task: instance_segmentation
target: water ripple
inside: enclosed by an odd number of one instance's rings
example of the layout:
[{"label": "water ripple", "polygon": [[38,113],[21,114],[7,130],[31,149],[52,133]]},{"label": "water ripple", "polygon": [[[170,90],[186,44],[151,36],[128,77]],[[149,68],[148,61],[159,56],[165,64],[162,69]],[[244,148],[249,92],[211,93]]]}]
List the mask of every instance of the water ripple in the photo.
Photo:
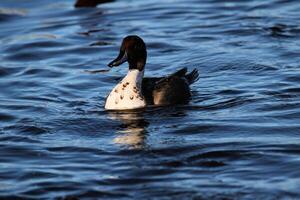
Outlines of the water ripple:
[{"label": "water ripple", "polygon": [[[0,199],[183,199],[299,199],[299,121],[300,115],[299,62],[299,13],[300,5],[297,1],[275,0],[265,1],[181,0],[124,2],[118,0],[100,5],[96,8],[74,8],[74,1],[55,2],[48,0],[42,2],[6,0],[0,2],[0,57],[1,61],[0,70]],[[199,81],[192,85],[192,98],[188,105],[161,107],[149,107],[143,110],[133,111],[107,112],[103,108],[106,95],[127,71],[126,65],[109,70],[107,65],[118,53],[120,43],[123,36],[137,33],[146,41],[148,56],[145,76],[163,76],[183,67],[198,68],[200,76]]]}]

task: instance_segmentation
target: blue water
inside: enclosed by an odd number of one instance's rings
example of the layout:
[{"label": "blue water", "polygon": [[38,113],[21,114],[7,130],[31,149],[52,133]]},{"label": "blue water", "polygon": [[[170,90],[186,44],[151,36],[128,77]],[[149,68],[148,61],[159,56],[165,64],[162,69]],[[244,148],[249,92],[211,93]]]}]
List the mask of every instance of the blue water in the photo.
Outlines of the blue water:
[{"label": "blue water", "polygon": [[[0,193],[1,199],[190,199],[300,199],[300,40],[300,2],[296,0],[252,0],[227,1],[217,0],[118,1],[101,5],[96,8],[74,8],[71,0],[65,1],[1,0],[0,5]],[[117,78],[125,75],[127,71],[126,64],[107,72],[91,73],[91,71],[108,69],[106,65],[116,56],[123,37],[136,33],[147,43],[148,55],[145,76],[163,76],[184,67],[197,68],[200,74],[200,80],[191,86],[193,97],[188,105],[156,108],[133,112],[106,112],[103,108],[105,97],[116,83]]]}]

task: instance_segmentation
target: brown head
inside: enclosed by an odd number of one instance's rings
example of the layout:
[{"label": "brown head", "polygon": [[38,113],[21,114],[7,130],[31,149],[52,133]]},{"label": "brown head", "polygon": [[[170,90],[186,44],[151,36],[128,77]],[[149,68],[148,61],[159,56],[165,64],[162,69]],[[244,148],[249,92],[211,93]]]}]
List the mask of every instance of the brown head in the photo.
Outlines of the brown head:
[{"label": "brown head", "polygon": [[143,40],[138,36],[134,35],[131,35],[124,38],[121,46],[119,54],[115,60],[114,60],[108,64],[109,67],[113,67],[118,66],[127,61],[129,65],[129,69],[137,69],[140,71],[144,70],[144,65],[145,67],[147,55],[146,46]]}]

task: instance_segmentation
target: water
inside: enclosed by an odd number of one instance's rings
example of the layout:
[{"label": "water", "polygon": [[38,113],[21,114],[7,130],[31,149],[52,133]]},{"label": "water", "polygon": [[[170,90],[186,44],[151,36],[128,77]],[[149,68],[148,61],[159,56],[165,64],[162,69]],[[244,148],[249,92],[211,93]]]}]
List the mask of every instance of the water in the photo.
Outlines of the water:
[{"label": "water", "polygon": [[[0,199],[61,199],[68,198],[93,199],[300,199],[300,193],[300,120],[300,25],[300,2],[280,0],[228,1],[216,0],[118,1],[89,9],[73,9],[73,1],[32,1],[2,0],[0,4],[0,152]],[[116,83],[116,78],[126,75],[126,65],[101,73],[90,73],[86,70],[105,70],[107,65],[117,54],[122,38],[130,34],[138,34],[146,41],[148,49],[148,63],[146,67],[146,76],[163,76],[183,67],[196,68],[200,71],[200,80],[192,86],[193,98],[189,105],[160,108],[148,108],[144,111],[111,113],[103,110],[104,98]]]}]

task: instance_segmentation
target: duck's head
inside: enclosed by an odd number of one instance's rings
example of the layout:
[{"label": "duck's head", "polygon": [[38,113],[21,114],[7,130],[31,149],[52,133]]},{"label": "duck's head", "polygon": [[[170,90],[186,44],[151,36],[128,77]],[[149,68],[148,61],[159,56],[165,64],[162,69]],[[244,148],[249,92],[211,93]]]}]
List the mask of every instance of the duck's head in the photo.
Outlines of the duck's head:
[{"label": "duck's head", "polygon": [[137,69],[141,72],[143,70],[146,62],[147,55],[146,46],[143,40],[139,37],[135,35],[131,35],[124,38],[121,45],[119,54],[116,59],[109,63],[108,65],[109,67],[113,67],[118,66],[127,61],[129,64],[129,69]]}]

